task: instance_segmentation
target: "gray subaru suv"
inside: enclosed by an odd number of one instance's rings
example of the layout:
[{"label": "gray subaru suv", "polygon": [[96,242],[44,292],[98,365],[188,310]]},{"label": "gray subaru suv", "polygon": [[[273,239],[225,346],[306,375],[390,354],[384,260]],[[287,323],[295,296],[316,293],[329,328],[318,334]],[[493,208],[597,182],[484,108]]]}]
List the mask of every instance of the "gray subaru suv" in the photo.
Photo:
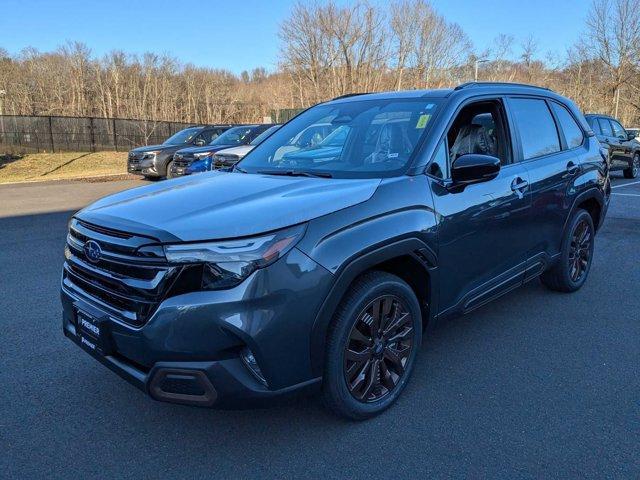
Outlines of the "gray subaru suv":
[{"label": "gray subaru suv", "polygon": [[[605,217],[610,195],[608,164],[591,129],[574,103],[546,89],[522,85],[470,83],[450,90],[396,92],[347,96],[314,106],[294,118],[254,149],[230,172],[212,172],[133,189],[103,198],[73,216],[68,233],[62,277],[63,333],[97,360],[157,400],[204,406],[236,408],[276,399],[298,392],[320,391],[328,408],[348,418],[363,419],[379,413],[394,403],[410,379],[419,351],[428,347],[430,325],[473,310],[537,277],[553,291],[574,292],[585,283],[593,260],[595,236]],[[302,132],[315,132],[304,145],[294,141]]]}]

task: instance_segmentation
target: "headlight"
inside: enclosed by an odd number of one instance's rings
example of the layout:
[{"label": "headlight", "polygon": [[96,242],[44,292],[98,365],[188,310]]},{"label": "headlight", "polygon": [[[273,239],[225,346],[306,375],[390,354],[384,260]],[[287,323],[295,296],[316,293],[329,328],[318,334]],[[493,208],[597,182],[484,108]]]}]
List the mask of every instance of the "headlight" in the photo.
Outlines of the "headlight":
[{"label": "headlight", "polygon": [[200,160],[210,156],[212,155],[212,152],[205,152],[201,153],[194,153],[194,157],[196,160]]},{"label": "headlight", "polygon": [[151,151],[149,152],[145,152],[142,158],[143,159],[153,159],[161,152],[159,151]]},{"label": "headlight", "polygon": [[233,287],[241,282],[257,269],[265,267],[273,263],[284,255],[294,246],[304,233],[305,225],[299,225],[269,234],[236,240],[232,240],[190,244],[165,245],[164,249],[167,260],[171,263],[182,264],[194,264],[202,267],[202,278],[200,288],[204,290],[213,290]]}]

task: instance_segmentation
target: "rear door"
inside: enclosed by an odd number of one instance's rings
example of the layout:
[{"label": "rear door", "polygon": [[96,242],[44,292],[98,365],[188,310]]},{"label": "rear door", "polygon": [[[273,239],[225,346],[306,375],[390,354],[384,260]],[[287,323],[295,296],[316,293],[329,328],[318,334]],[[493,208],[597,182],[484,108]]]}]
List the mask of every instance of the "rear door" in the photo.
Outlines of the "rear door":
[{"label": "rear door", "polygon": [[509,101],[509,110],[518,131],[519,146],[518,157],[529,173],[532,199],[532,215],[527,234],[530,242],[528,253],[527,271],[525,280],[535,277],[544,270],[551,260],[559,254],[564,224],[572,204],[573,191],[572,186],[580,171],[580,163],[575,151],[584,147],[586,136],[567,108],[555,101],[540,97],[511,97]]}]

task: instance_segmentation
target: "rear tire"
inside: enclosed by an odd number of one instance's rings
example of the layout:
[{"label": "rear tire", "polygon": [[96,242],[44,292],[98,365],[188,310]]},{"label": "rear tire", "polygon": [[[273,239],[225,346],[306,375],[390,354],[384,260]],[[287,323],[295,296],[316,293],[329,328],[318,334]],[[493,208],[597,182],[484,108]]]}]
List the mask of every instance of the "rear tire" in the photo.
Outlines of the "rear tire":
[{"label": "rear tire", "polygon": [[583,209],[578,209],[570,221],[562,245],[561,257],[552,268],[541,275],[541,282],[550,289],[556,291],[568,293],[576,291],[584,284],[589,273],[593,258],[595,229],[591,215]]},{"label": "rear tire", "polygon": [[395,402],[409,381],[421,341],[422,327],[420,305],[411,287],[398,277],[385,272],[367,272],[357,279],[349,289],[340,304],[329,328],[322,390],[325,405],[336,414],[354,420],[362,420],[379,414]]},{"label": "rear tire", "polygon": [[636,153],[633,158],[632,163],[627,169],[623,170],[624,177],[628,179],[633,179],[637,178],[640,172],[640,153]]}]

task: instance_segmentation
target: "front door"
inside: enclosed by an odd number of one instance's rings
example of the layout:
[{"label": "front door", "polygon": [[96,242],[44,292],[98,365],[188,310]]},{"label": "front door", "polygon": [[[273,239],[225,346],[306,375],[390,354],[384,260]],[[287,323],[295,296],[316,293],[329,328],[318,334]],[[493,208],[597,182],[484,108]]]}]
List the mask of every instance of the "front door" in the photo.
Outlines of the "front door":
[{"label": "front door", "polygon": [[[501,99],[470,104],[461,109],[438,150],[431,167],[428,172],[432,177],[447,177],[452,163],[458,155],[470,153],[492,155],[501,159],[501,170],[496,178],[482,183],[468,185],[462,190],[448,188],[447,183],[435,178],[431,181],[434,205],[438,222],[438,265],[441,272],[439,299],[440,311],[443,316],[451,313],[468,311],[523,283],[527,257],[528,240],[525,236],[530,222],[531,201],[528,172],[523,166],[511,162],[511,133]],[[474,132],[471,137],[466,132]]]},{"label": "front door", "polygon": [[528,186],[529,178],[526,168],[517,164],[503,166],[498,177],[486,182],[467,186],[462,192],[451,192],[436,181],[432,182],[435,209],[439,224],[438,231],[439,247],[438,264],[441,272],[440,291],[440,311],[468,311],[523,283],[527,254],[527,241],[524,237],[530,224],[531,197]]}]

